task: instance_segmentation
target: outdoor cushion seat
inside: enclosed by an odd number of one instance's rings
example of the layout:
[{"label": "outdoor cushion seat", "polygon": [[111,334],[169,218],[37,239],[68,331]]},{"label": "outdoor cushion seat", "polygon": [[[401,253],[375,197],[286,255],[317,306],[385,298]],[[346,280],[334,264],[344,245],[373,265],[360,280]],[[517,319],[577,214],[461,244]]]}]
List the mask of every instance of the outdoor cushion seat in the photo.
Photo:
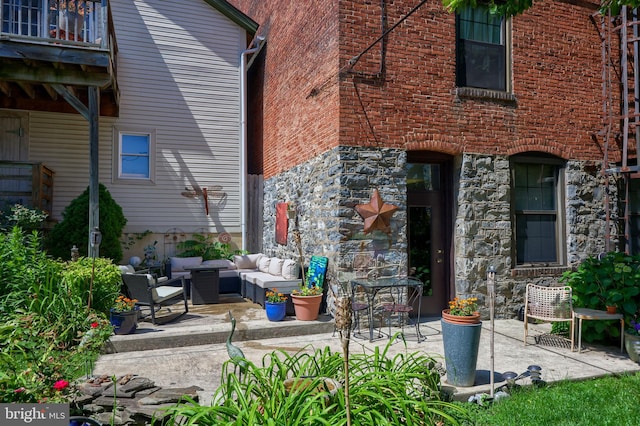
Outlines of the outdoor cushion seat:
[{"label": "outdoor cushion seat", "polygon": [[160,281],[152,274],[123,273],[122,280],[125,285],[129,297],[137,300],[136,305],[149,308],[153,326],[156,325],[156,313],[164,307],[176,304],[183,300],[184,304],[184,310],[176,319],[184,314],[188,313],[188,307],[186,286],[184,277]]}]

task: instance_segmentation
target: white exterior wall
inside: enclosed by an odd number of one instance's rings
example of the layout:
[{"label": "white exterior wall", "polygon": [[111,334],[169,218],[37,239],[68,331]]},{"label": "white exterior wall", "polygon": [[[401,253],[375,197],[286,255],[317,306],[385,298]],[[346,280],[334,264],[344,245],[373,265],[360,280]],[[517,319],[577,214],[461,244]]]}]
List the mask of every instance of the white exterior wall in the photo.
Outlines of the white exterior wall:
[{"label": "white exterior wall", "polygon": [[[120,92],[120,114],[118,119],[100,117],[100,179],[123,209],[128,222],[126,232],[142,232],[148,229],[156,233],[164,233],[175,228],[183,232],[240,232],[240,78],[239,69],[240,53],[246,48],[245,31],[202,0],[167,1],[163,0],[111,0],[113,16],[119,52],[117,59],[117,76]],[[55,171],[54,218],[60,219],[63,208],[88,186],[88,123],[78,115],[31,112],[30,134],[31,160],[44,162]],[[115,128],[126,130],[144,129],[156,131],[155,183],[115,183],[113,172]],[[195,186],[209,189],[209,216],[205,214],[203,198],[186,198],[180,193]]]}]

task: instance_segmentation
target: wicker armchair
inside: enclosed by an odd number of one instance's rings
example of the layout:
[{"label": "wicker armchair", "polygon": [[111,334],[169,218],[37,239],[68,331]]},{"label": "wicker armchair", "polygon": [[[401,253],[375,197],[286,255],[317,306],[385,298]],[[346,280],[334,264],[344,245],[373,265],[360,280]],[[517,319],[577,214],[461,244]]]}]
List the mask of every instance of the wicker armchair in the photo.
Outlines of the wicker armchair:
[{"label": "wicker armchair", "polygon": [[570,322],[571,349],[573,352],[574,344],[574,326],[572,300],[572,289],[568,286],[555,286],[547,287],[528,284],[526,288],[525,306],[524,313],[524,344],[526,347],[526,340],[528,333],[528,322],[529,318],[541,321],[550,322]]},{"label": "wicker armchair", "polygon": [[150,309],[150,314],[153,325],[157,325],[156,314],[162,307],[173,305],[182,302],[184,303],[184,311],[179,315],[170,319],[173,320],[188,313],[188,305],[185,281],[184,277],[175,278],[170,280],[165,277],[157,277],[152,274],[141,274],[131,273],[131,270],[125,265],[120,265],[122,281],[126,287],[127,295],[131,298],[137,300],[136,305]]}]

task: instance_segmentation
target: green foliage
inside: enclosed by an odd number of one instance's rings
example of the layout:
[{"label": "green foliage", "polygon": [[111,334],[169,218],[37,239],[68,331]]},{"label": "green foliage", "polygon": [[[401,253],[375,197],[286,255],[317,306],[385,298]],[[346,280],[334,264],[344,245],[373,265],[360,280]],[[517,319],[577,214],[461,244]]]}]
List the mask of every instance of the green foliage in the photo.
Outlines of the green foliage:
[{"label": "green foliage", "polygon": [[40,252],[40,241],[38,235],[35,231],[33,233],[25,235],[20,228],[15,227],[8,233],[4,234],[0,234],[0,277],[0,314],[2,314],[5,304],[1,302],[3,298],[15,291],[25,291],[27,287],[27,283],[43,280],[46,274],[46,268],[48,261],[44,253]]},{"label": "green foliage", "polygon": [[457,12],[467,7],[471,7],[473,8],[480,4],[488,5],[491,11],[496,14],[509,17],[523,13],[533,5],[533,0],[508,0],[502,1],[490,0],[485,2],[474,0],[442,0],[443,6],[450,12]]},{"label": "green foliage", "polygon": [[16,204],[2,212],[0,212],[0,230],[6,232],[15,226],[19,227],[25,231],[29,232],[40,228],[48,215],[42,211],[37,209],[32,209],[19,204]]},{"label": "green foliage", "polygon": [[[74,245],[78,247],[81,256],[88,256],[89,222],[89,187],[80,196],[73,200],[63,211],[63,220],[53,228],[46,242],[47,250],[52,256],[66,260],[70,260],[70,250]],[[102,240],[99,250],[102,257],[110,258],[115,262],[120,261],[123,255],[120,240],[123,230],[127,222],[122,209],[112,197],[104,185],[99,184],[99,228],[102,234]]]},{"label": "green foliage", "polygon": [[[0,402],[65,402],[73,393],[73,387],[66,385],[85,371],[85,362],[95,359],[98,349],[112,333],[113,329],[103,313],[88,310],[87,303],[86,271],[91,269],[81,263],[71,265],[50,259],[39,249],[41,242],[36,232],[26,235],[16,226],[10,233],[0,235],[0,272],[3,278],[0,283]],[[105,259],[96,259],[97,294],[114,291],[110,286],[119,289],[119,285],[113,285],[113,270],[118,268]]]},{"label": "green foliage", "polygon": [[120,242],[124,250],[130,250],[137,242],[141,240],[148,235],[152,234],[152,230],[146,230],[141,233],[126,233],[122,235],[122,239]]},{"label": "green foliage", "polygon": [[[312,353],[300,352],[291,355],[283,351],[275,351],[263,357],[262,366],[257,366],[250,362],[240,378],[231,371],[234,366],[230,360],[223,367],[223,383],[212,399],[220,403],[210,406],[201,406],[192,400],[185,400],[182,404],[170,407],[168,425],[184,424],[191,425],[346,425],[346,411],[344,389],[340,388],[336,394],[332,394],[324,383],[324,378],[330,378],[340,383],[344,382],[344,361],[342,355],[325,348]],[[390,344],[381,351],[379,347],[372,353],[353,354],[349,359],[351,419],[351,425],[446,424],[459,424],[460,420],[468,418],[466,408],[443,401],[440,397],[440,377],[435,367],[435,360],[421,353],[399,354],[392,358],[386,356]],[[287,379],[306,378],[303,386],[286,386]]]},{"label": "green foliage", "polygon": [[559,382],[545,388],[525,387],[514,393],[509,397],[486,407],[474,405],[472,413],[473,421],[464,424],[483,426],[496,425],[536,426],[541,425],[568,426],[582,425],[617,426],[630,426],[638,424],[638,402],[640,398],[640,374],[631,375],[613,376],[577,382]]},{"label": "green foliage", "polygon": [[[580,307],[604,310],[607,305],[616,305],[621,313],[625,316],[625,321],[628,325],[637,312],[640,305],[640,289],[637,285],[640,281],[640,256],[632,256],[617,252],[611,252],[599,259],[590,257],[581,264],[576,271],[569,271],[564,273],[560,281],[572,287],[574,302],[574,307]],[[619,339],[620,333],[619,327],[615,322],[587,321],[583,323],[583,338],[588,341],[602,341]]]},{"label": "green foliage", "polygon": [[67,262],[62,273],[64,284],[71,294],[81,295],[83,305],[87,307],[92,274],[94,276],[93,281],[91,307],[96,311],[107,314],[121,290],[121,273],[118,267],[112,263],[110,259],[96,258],[94,263],[94,259],[90,258],[81,258],[76,262]]},{"label": "green foliage", "polygon": [[192,257],[201,256],[203,260],[226,259],[232,259],[233,255],[238,254],[242,254],[241,250],[233,251],[229,243],[224,243],[214,240],[212,235],[193,234],[191,239],[180,242],[177,246],[178,250],[180,250],[179,257]]},{"label": "green foliage", "polygon": [[[512,17],[523,13],[533,6],[533,0],[490,0],[486,1],[470,0],[442,0],[443,6],[450,12],[457,12],[466,7],[475,7],[479,4],[487,4],[492,12],[501,16]],[[613,17],[620,13],[622,6],[629,6],[632,8],[636,8],[640,6],[640,0],[603,0],[600,5],[599,9],[602,14],[606,14],[610,11]]]}]

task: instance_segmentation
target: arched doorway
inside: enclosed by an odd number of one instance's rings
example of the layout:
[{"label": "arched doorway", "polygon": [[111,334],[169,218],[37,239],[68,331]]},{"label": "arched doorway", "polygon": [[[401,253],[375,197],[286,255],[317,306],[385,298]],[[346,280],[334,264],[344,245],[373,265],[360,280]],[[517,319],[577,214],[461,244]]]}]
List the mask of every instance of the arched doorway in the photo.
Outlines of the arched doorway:
[{"label": "arched doorway", "polygon": [[408,231],[408,251],[409,267],[413,274],[425,283],[421,305],[421,316],[440,316],[442,309],[446,308],[450,293],[452,248],[451,240],[452,230],[451,215],[452,209],[452,158],[444,154],[424,152],[407,152],[407,209]]}]

